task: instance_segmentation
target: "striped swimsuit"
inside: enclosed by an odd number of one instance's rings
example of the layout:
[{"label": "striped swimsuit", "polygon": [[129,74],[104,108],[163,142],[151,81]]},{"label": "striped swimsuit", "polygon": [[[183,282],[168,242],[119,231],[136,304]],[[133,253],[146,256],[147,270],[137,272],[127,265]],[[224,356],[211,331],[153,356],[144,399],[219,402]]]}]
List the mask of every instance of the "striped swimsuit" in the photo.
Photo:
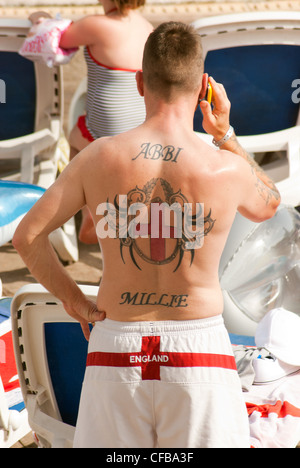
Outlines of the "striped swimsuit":
[{"label": "striped swimsuit", "polygon": [[84,52],[88,68],[88,90],[86,106],[87,115],[79,118],[78,125],[84,137],[91,141],[104,136],[113,136],[136,127],[145,121],[145,109],[144,100],[138,93],[135,76],[137,70],[114,69],[101,64],[92,56],[88,47],[85,47]]}]

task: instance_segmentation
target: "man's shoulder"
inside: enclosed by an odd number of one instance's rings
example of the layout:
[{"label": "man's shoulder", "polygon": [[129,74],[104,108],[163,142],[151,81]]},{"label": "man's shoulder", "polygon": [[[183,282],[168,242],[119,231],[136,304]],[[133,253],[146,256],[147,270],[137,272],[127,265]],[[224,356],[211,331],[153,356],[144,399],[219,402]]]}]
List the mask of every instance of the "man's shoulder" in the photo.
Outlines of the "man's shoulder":
[{"label": "man's shoulder", "polygon": [[94,167],[96,168],[99,165],[104,165],[106,160],[107,162],[115,152],[114,148],[115,146],[113,141],[111,141],[110,137],[107,137],[98,139],[91,143],[78,154],[76,156],[72,161],[72,164],[75,163],[76,168],[81,171],[85,168]]},{"label": "man's shoulder", "polygon": [[244,159],[244,158],[235,153],[232,152],[224,149],[217,150],[218,155],[219,153],[220,161],[225,165],[230,165],[233,169],[238,170],[242,167],[247,166],[247,162]]},{"label": "man's shoulder", "polygon": [[94,155],[105,154],[109,151],[113,151],[116,145],[116,142],[115,137],[102,137],[97,139],[93,142],[89,144],[87,148],[86,148],[88,153],[89,152],[91,156]]},{"label": "man's shoulder", "polygon": [[126,156],[132,155],[132,148],[135,144],[135,140],[130,137],[130,131],[121,135],[107,137],[103,137],[96,140],[87,147],[85,157],[86,161],[92,162],[96,165],[100,165],[104,168],[113,168],[114,165],[118,166],[127,160]]},{"label": "man's shoulder", "polygon": [[[209,177],[217,181],[233,180],[242,179],[250,174],[248,173],[249,166],[243,158],[227,150],[216,149],[212,147],[206,148],[208,147],[202,148],[200,161],[193,170],[195,177],[200,173],[200,177]],[[195,166],[194,161],[192,158],[192,165]],[[197,154],[196,159],[197,161]]]}]

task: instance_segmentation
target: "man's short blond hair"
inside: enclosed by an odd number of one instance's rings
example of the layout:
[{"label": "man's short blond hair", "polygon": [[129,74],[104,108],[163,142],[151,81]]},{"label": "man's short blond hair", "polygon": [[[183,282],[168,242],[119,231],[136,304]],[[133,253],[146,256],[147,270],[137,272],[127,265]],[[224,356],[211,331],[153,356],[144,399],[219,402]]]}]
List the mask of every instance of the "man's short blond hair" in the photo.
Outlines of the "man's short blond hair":
[{"label": "man's short blond hair", "polygon": [[193,93],[200,87],[203,73],[203,56],[201,40],[200,36],[194,28],[186,24],[178,22],[167,22],[160,25],[151,33],[145,45],[143,61],[143,68],[144,82],[148,89],[154,93],[163,97],[168,100],[178,93]]}]

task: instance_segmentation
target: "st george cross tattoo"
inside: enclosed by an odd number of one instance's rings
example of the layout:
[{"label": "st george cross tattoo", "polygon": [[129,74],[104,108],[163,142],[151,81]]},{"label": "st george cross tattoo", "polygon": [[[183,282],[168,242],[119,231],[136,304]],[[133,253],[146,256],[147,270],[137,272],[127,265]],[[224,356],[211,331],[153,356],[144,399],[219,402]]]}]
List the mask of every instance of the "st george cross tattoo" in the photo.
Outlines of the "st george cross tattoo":
[{"label": "st george cross tattoo", "polygon": [[[177,260],[174,272],[179,268],[186,253],[190,253],[190,265],[192,265],[196,249],[200,248],[203,244],[204,237],[208,235],[213,228],[216,220],[212,219],[211,208],[205,217],[203,204],[197,203],[196,213],[192,213],[192,206],[188,201],[187,197],[181,193],[181,188],[176,193],[169,182],[161,178],[152,178],[141,189],[137,186],[128,192],[126,199],[127,206],[120,206],[117,194],[114,199],[113,207],[107,202],[107,213],[114,212],[109,221],[110,227],[114,228],[120,240],[120,255],[125,265],[124,249],[128,249],[132,262],[138,269],[142,270],[137,257],[146,262],[158,266],[165,265]],[[153,221],[153,210],[158,207],[167,208],[167,210],[174,209],[177,215],[174,225],[165,226],[164,209],[160,209],[154,226]],[[129,210],[134,206],[146,208],[146,216],[133,219],[133,211]],[[149,238],[149,245],[146,251],[144,244],[140,242],[140,238]],[[124,218],[124,213],[127,218],[124,224],[119,221]],[[132,224],[135,220],[133,236]],[[168,250],[166,244],[166,239],[168,239]]]}]

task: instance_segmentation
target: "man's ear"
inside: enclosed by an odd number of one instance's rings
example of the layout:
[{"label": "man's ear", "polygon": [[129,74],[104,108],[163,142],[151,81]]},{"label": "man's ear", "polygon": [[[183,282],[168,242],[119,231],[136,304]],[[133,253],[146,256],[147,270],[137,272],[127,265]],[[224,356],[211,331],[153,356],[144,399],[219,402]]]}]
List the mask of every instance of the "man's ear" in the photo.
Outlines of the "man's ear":
[{"label": "man's ear", "polygon": [[140,96],[144,97],[144,89],[143,72],[141,71],[137,71],[136,74],[136,78],[138,93],[139,91]]}]

